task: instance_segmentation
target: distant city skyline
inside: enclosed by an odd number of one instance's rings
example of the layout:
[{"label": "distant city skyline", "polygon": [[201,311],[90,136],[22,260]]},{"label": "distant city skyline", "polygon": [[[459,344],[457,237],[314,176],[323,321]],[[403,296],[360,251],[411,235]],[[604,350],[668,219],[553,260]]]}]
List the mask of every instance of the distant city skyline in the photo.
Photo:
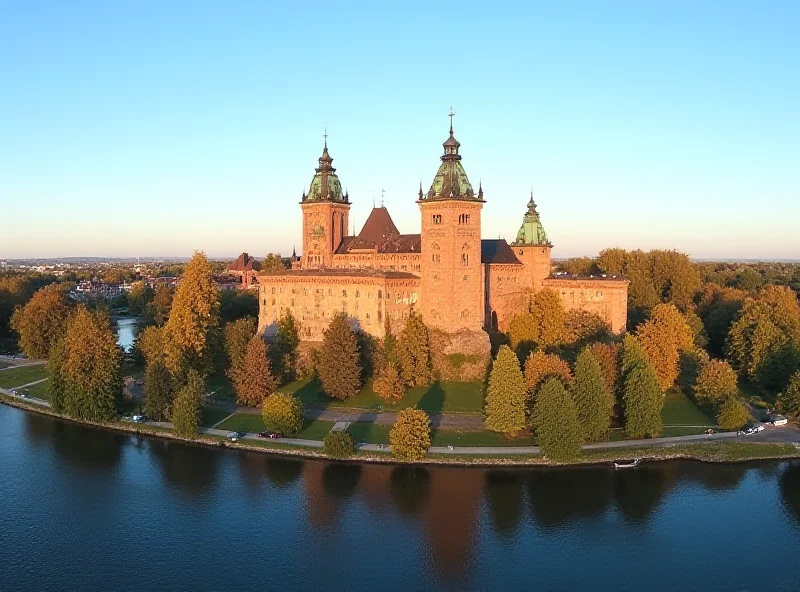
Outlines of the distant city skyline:
[{"label": "distant city skyline", "polygon": [[0,76],[7,83],[0,95],[0,204],[5,224],[0,232],[0,259],[79,257],[188,257],[197,249],[214,258],[300,252],[300,198],[313,176],[326,132],[333,165],[353,204],[350,220],[357,232],[382,198],[401,233],[419,233],[418,189],[430,187],[447,134],[451,104],[465,172],[484,189],[483,237],[514,239],[532,189],[556,258],[596,254],[605,247],[678,249],[697,259],[797,259],[800,255],[800,79],[795,73],[799,47],[800,3],[776,2],[531,3],[461,3],[457,5],[346,3],[305,3],[302,10],[287,4],[243,2],[230,6],[154,2],[8,5],[0,22]]}]

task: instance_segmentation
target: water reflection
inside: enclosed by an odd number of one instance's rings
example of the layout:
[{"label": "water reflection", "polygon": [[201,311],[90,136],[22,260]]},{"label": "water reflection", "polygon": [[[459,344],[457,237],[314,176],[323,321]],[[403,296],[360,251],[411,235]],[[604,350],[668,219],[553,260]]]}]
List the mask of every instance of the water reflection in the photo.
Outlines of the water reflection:
[{"label": "water reflection", "polygon": [[429,471],[424,467],[404,465],[400,465],[393,468],[389,477],[389,490],[395,506],[402,515],[416,515],[424,509],[430,499],[431,491],[431,479]]},{"label": "water reflection", "polygon": [[163,475],[169,484],[175,487],[180,493],[196,496],[212,491],[216,484],[220,460],[222,453],[211,448],[166,440],[156,439],[148,439],[148,447],[150,454],[159,464]]},{"label": "water reflection", "polygon": [[735,490],[740,484],[745,477],[749,469],[744,463],[730,464],[721,464],[715,467],[714,470],[708,470],[709,466],[707,463],[693,462],[683,462],[681,465],[681,477],[698,482],[707,490],[711,492]]},{"label": "water reflection", "polygon": [[42,445],[47,444],[61,459],[74,466],[93,470],[98,472],[116,468],[119,464],[122,457],[122,449],[127,440],[125,435],[101,429],[88,429],[72,422],[60,421],[44,416],[31,413],[24,413],[24,430],[28,440]]},{"label": "water reflection", "polygon": [[515,472],[499,470],[487,470],[485,474],[486,482],[485,495],[490,518],[495,531],[504,538],[511,538],[518,530],[524,508],[524,479],[520,471]]},{"label": "water reflection", "polygon": [[643,523],[647,521],[656,510],[669,489],[675,478],[671,470],[662,470],[666,467],[657,467],[644,465],[629,471],[623,470],[615,473],[614,486],[614,497],[618,508],[622,515],[632,522]]},{"label": "water reflection", "polygon": [[578,471],[566,469],[535,470],[531,472],[526,484],[528,489],[529,502],[532,513],[537,522],[545,528],[557,526],[576,519],[598,516],[605,512],[611,502],[614,490],[614,473],[606,468],[592,468]]},{"label": "water reflection", "polygon": [[328,463],[323,467],[322,475],[322,479],[324,491],[332,498],[338,500],[345,500],[355,494],[357,489],[362,470],[362,466],[358,464]]},{"label": "water reflection", "polygon": [[796,526],[800,527],[800,462],[794,462],[785,466],[779,478],[779,489],[783,506],[785,510],[796,522]]},{"label": "water reflection", "polygon": [[264,460],[264,472],[266,476],[273,485],[280,488],[287,487],[299,479],[303,470],[303,462],[297,460],[272,457],[267,456]]}]

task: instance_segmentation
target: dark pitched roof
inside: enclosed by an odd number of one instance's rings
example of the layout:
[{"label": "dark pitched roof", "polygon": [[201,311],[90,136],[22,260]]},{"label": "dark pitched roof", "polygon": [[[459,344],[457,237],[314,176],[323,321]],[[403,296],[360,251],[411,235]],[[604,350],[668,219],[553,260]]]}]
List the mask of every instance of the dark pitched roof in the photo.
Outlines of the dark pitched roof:
[{"label": "dark pitched roof", "polygon": [[230,271],[252,271],[254,259],[250,257],[248,253],[242,253],[234,262],[228,265],[227,269]]},{"label": "dark pitched roof", "polygon": [[361,231],[349,249],[375,249],[388,238],[400,234],[386,208],[382,207],[375,207],[372,210]]},{"label": "dark pitched roof", "polygon": [[382,207],[373,209],[358,236],[352,237],[344,237],[336,251],[337,254],[346,254],[354,250],[366,249],[370,250],[374,249],[381,253],[419,253],[421,249],[421,236],[417,234],[400,234],[386,208]]},{"label": "dark pitched roof", "polygon": [[521,264],[506,241],[503,239],[481,239],[481,263],[486,264]]}]

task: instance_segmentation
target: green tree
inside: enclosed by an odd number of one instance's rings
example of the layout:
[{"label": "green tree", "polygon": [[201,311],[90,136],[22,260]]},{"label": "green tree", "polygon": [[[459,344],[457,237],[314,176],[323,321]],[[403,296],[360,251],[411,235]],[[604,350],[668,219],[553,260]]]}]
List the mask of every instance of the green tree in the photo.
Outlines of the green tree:
[{"label": "green tree", "polygon": [[246,317],[241,319],[231,322],[225,324],[224,328],[225,350],[228,363],[228,375],[232,378],[244,358],[251,340],[256,332],[256,319],[253,317]]},{"label": "green tree", "polygon": [[517,356],[509,347],[504,345],[499,349],[497,357],[492,366],[487,389],[485,409],[485,425],[486,429],[499,432],[510,433],[518,431],[525,427],[526,390],[522,373]]},{"label": "green tree", "polygon": [[74,314],[69,317],[63,340],[53,348],[54,356],[50,369],[54,377],[51,392],[54,410],[76,418],[97,421],[107,421],[115,418],[122,393],[122,380],[120,371],[121,353],[107,316],[102,313],[92,313],[83,306],[79,306]]},{"label": "green tree", "polygon": [[175,292],[174,288],[164,285],[160,285],[155,291],[151,300],[144,307],[143,317],[146,324],[161,327],[165,325],[169,317]]},{"label": "green tree", "polygon": [[237,394],[237,404],[242,405],[256,407],[262,404],[266,397],[276,389],[276,382],[270,370],[266,344],[261,337],[254,335],[250,340],[243,358],[233,371],[232,376],[235,390]]},{"label": "green tree", "polygon": [[358,393],[362,385],[359,363],[360,358],[356,336],[349,325],[347,315],[343,313],[336,313],[324,335],[317,370],[323,392],[330,397],[343,400],[353,397]]},{"label": "green tree", "polygon": [[262,416],[265,427],[270,431],[277,432],[285,436],[293,436],[302,430],[304,419],[304,408],[302,403],[297,397],[287,393],[276,392],[269,395],[264,401],[262,409]]},{"label": "green tree", "polygon": [[626,427],[626,433],[631,438],[639,438],[658,435],[662,427],[661,413],[663,406],[664,398],[658,386],[658,378],[650,364],[636,365],[625,377],[624,386],[624,399]]},{"label": "green tree", "polygon": [[195,439],[198,435],[202,409],[202,400],[205,390],[205,384],[201,375],[195,369],[191,369],[187,372],[185,385],[177,393],[174,400],[172,411],[173,426],[175,434],[182,438]]},{"label": "green tree", "polygon": [[764,283],[764,280],[762,275],[750,267],[746,267],[737,274],[735,282],[735,287],[744,291],[754,291],[762,287]]},{"label": "green tree", "polygon": [[602,371],[605,384],[609,393],[614,394],[617,388],[617,382],[620,371],[620,366],[621,362],[620,357],[621,348],[619,343],[592,343],[587,347],[600,364]]},{"label": "green tree", "polygon": [[751,417],[749,412],[745,406],[737,399],[732,397],[727,399],[721,407],[717,416],[717,424],[724,430],[737,430],[741,428],[750,421]]},{"label": "green tree", "polygon": [[145,394],[144,411],[147,415],[157,421],[164,421],[170,418],[174,394],[172,378],[162,359],[158,359],[146,366],[144,381],[144,390]]},{"label": "green tree", "polygon": [[265,257],[262,266],[262,271],[268,273],[273,273],[286,270],[286,266],[284,264],[280,254],[268,253]]},{"label": "green tree", "polygon": [[410,315],[400,336],[397,351],[400,364],[402,378],[407,386],[412,387],[428,386],[433,380],[432,364],[428,329],[425,325],[420,315],[415,313]]},{"label": "green tree", "polygon": [[257,292],[253,290],[221,290],[219,300],[220,320],[224,323],[229,323],[240,319],[249,317],[256,318],[258,315],[258,299]]},{"label": "green tree", "polygon": [[561,381],[551,377],[540,388],[537,395],[532,417],[533,423],[542,452],[547,459],[557,461],[568,461],[577,458],[580,454],[582,435],[574,403]]},{"label": "green tree", "polygon": [[288,308],[284,315],[278,320],[276,333],[269,349],[271,367],[280,383],[284,384],[297,379],[297,363],[300,340],[300,325]]},{"label": "green tree", "polygon": [[623,275],[627,265],[627,250],[620,248],[608,248],[600,252],[597,261],[600,271],[610,276],[613,275],[619,276]]},{"label": "green tree", "polygon": [[573,379],[572,373],[568,363],[556,355],[552,354],[546,354],[541,351],[536,351],[529,355],[525,362],[524,369],[524,380],[529,399],[529,404],[532,405],[536,392],[539,387],[546,379],[554,377],[559,379],[567,387],[571,387]]},{"label": "green tree", "polygon": [[153,300],[155,293],[153,289],[146,285],[144,281],[137,281],[132,284],[130,292],[128,294],[128,305],[129,313],[133,315],[140,316],[144,315],[147,305]]},{"label": "green tree", "polygon": [[392,455],[402,460],[415,461],[424,458],[431,443],[430,428],[430,421],[428,415],[422,410],[415,408],[408,408],[398,412],[396,421],[390,431],[389,438]]},{"label": "green tree", "polygon": [[573,390],[573,396],[579,422],[588,441],[595,442],[603,438],[608,432],[614,410],[614,396],[607,388],[603,376],[601,365],[588,348],[584,348],[580,353],[577,359],[575,369],[575,386]]},{"label": "green tree", "polygon": [[64,291],[57,284],[52,284],[37,291],[24,307],[17,307],[11,319],[11,327],[19,336],[18,343],[21,350],[27,357],[42,359],[47,358],[50,349],[54,343],[64,336],[70,311],[70,307]]},{"label": "green tree", "polygon": [[789,416],[795,418],[800,417],[800,371],[796,371],[792,376],[787,387],[781,395],[780,400],[783,412]]},{"label": "green tree", "polygon": [[373,389],[377,395],[389,403],[393,404],[402,400],[405,394],[406,388],[399,371],[397,364],[394,362],[387,362],[383,369],[378,375],[373,384]]},{"label": "green tree", "polygon": [[704,366],[698,375],[694,390],[696,401],[701,405],[707,408],[714,408],[723,402],[738,395],[737,375],[727,361],[721,360],[712,360]]},{"label": "green tree", "polygon": [[165,326],[166,365],[174,376],[183,376],[187,369],[196,369],[203,377],[213,369],[213,357],[209,342],[209,334],[218,327],[219,319],[219,309],[218,290],[212,275],[211,266],[203,252],[196,252],[187,266],[174,298],[168,321]]},{"label": "green tree", "polygon": [[323,450],[327,456],[338,459],[347,458],[355,454],[356,448],[354,437],[345,431],[331,431],[324,437],[323,444]]},{"label": "green tree", "polygon": [[137,336],[132,349],[133,356],[141,363],[148,365],[158,360],[163,361],[165,349],[164,342],[164,332],[162,327],[148,326],[142,329]]}]

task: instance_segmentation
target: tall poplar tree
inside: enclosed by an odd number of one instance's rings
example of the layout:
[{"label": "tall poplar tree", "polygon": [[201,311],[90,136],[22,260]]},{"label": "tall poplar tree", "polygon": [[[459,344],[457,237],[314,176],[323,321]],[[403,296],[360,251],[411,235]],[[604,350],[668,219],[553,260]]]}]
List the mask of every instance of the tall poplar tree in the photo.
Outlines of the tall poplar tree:
[{"label": "tall poplar tree", "polygon": [[542,452],[548,460],[565,461],[572,460],[579,456],[582,439],[582,435],[574,403],[561,381],[555,378],[549,378],[539,390],[533,412],[533,423]]},{"label": "tall poplar tree", "polygon": [[612,393],[607,389],[600,364],[588,348],[584,348],[578,356],[575,368],[575,384],[573,393],[579,422],[588,441],[593,442],[601,440],[608,432],[614,408],[614,398]]},{"label": "tall poplar tree", "polygon": [[203,378],[197,371],[190,369],[187,374],[185,384],[178,392],[173,403],[172,416],[173,425],[175,434],[184,438],[194,439],[198,436],[202,407],[202,399],[205,389],[205,384]]},{"label": "tall poplar tree", "polygon": [[269,348],[270,363],[272,371],[280,383],[291,382],[297,378],[297,360],[300,341],[300,324],[288,309],[285,314],[280,317],[277,324],[277,331]]},{"label": "tall poplar tree", "polygon": [[188,369],[193,369],[202,375],[208,374],[213,368],[212,351],[209,334],[219,326],[219,294],[212,275],[212,268],[204,253],[196,252],[187,265],[173,300],[169,318],[165,326],[166,365],[175,376],[183,376]]},{"label": "tall poplar tree", "polygon": [[410,315],[401,334],[397,348],[397,353],[401,368],[402,378],[407,386],[411,387],[428,386],[433,380],[433,373],[428,330],[419,314]]},{"label": "tall poplar tree", "polygon": [[627,434],[631,437],[641,437],[658,434],[662,428],[661,416],[664,400],[663,393],[659,390],[657,374],[650,363],[637,338],[627,333],[623,341],[622,378],[623,402]]},{"label": "tall poplar tree", "polygon": [[276,381],[271,373],[267,353],[267,345],[261,337],[253,336],[250,340],[245,355],[234,371],[233,376],[234,385],[237,395],[237,404],[254,407],[259,406],[276,389]]},{"label": "tall poplar tree", "polygon": [[322,389],[327,396],[342,400],[355,396],[361,388],[361,370],[359,366],[360,356],[356,337],[349,325],[346,313],[336,313],[324,334],[323,341],[319,354],[319,360],[317,369]]},{"label": "tall poplar tree", "polygon": [[144,412],[150,417],[158,421],[163,421],[169,419],[174,396],[172,376],[166,367],[162,359],[156,359],[148,364],[145,371],[144,384],[145,399],[144,406]]},{"label": "tall poplar tree", "polygon": [[485,410],[485,427],[489,430],[507,433],[515,432],[525,427],[525,415],[526,393],[523,376],[516,354],[507,346],[503,344],[498,352],[497,357],[492,366],[487,390]]}]

